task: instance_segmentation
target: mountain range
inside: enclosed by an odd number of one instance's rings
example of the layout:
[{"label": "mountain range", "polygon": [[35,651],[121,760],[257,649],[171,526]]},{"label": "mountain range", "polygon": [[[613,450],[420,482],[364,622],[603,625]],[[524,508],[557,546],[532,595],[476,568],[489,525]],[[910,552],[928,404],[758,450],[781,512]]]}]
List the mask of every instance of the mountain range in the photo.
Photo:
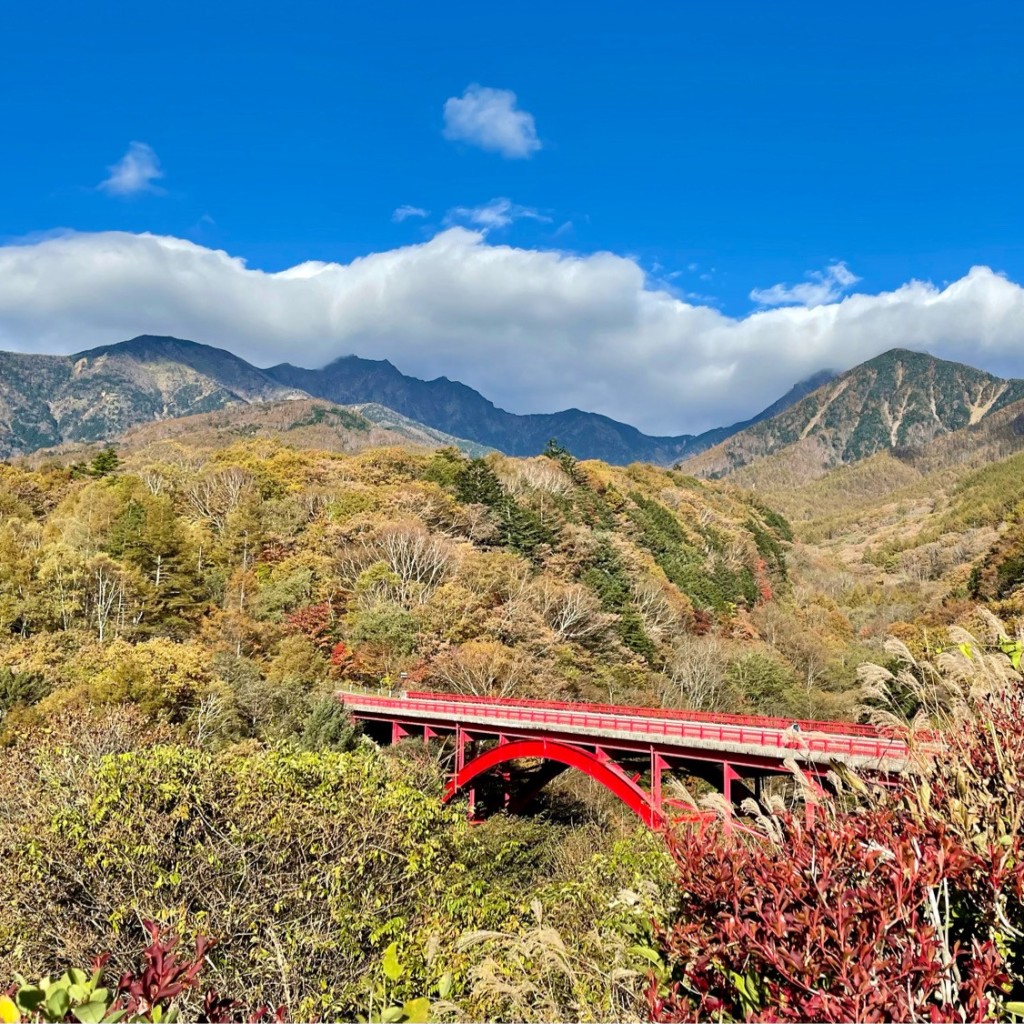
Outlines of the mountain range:
[{"label": "mountain range", "polygon": [[[796,466],[805,480],[883,450],[916,451],[938,437],[975,427],[985,419],[1024,401],[1024,380],[1002,379],[974,368],[897,348],[840,374],[825,370],[799,383],[779,400],[746,421],[694,435],[655,437],[602,415],[574,409],[548,414],[518,415],[499,408],[472,388],[444,377],[426,381],[403,374],[390,362],[347,355],[316,371],[283,363],[263,370],[222,349],[171,337],[144,336],[66,356],[0,353],[0,457],[5,458],[72,443],[89,443],[119,438],[132,428],[134,439],[172,437],[180,430],[200,430],[228,438],[232,432],[304,431],[329,446],[349,447],[375,439],[378,443],[456,444],[474,455],[493,449],[520,456],[538,455],[552,438],[581,458],[595,458],[618,465],[641,461],[678,466],[694,476],[723,477],[755,464]],[[180,427],[158,425],[192,416]],[[330,412],[310,402],[314,399],[332,404]],[[212,414],[235,410],[228,418]]]},{"label": "mountain range", "polygon": [[822,373],[798,385],[772,406],[746,421],[700,434],[657,438],[605,416],[575,409],[549,414],[518,415],[502,410],[470,387],[442,376],[429,382],[403,374],[388,361],[345,356],[316,371],[285,364],[262,370],[222,349],[171,337],[142,336],[66,356],[0,353],[0,457],[10,457],[70,442],[92,442],[114,438],[136,424],[214,411],[235,405],[315,398],[346,406],[371,404],[450,437],[515,455],[537,455],[553,437],[581,458],[598,458],[617,465],[641,460],[666,465],[707,448],[789,406],[833,375]]},{"label": "mountain range", "polygon": [[476,391],[444,376],[427,382],[403,374],[388,361],[349,356],[336,360],[320,370],[304,369],[285,363],[264,371],[273,381],[340,404],[374,402],[455,436],[467,438],[518,457],[539,454],[552,437],[580,458],[596,458],[617,465],[641,460],[666,466],[703,450],[787,407],[833,375],[827,371],[799,384],[771,406],[746,421],[695,435],[649,436],[631,426],[599,414],[572,409],[549,414],[516,415],[499,408]]}]

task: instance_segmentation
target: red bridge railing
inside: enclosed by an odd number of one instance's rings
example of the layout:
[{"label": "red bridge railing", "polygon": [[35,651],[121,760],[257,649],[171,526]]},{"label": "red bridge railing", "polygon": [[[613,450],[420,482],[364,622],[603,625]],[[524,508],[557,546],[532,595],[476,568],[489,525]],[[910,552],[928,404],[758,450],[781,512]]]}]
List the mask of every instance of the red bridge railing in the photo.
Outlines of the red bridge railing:
[{"label": "red bridge railing", "polygon": [[801,730],[844,736],[888,738],[889,733],[871,724],[796,719],[774,716],[760,716],[700,711],[654,708],[639,706],[550,701],[451,694],[422,691],[407,691],[408,698],[486,705],[501,705],[571,711],[583,708],[619,716],[630,716],[742,726],[751,726],[783,730],[797,724]]}]

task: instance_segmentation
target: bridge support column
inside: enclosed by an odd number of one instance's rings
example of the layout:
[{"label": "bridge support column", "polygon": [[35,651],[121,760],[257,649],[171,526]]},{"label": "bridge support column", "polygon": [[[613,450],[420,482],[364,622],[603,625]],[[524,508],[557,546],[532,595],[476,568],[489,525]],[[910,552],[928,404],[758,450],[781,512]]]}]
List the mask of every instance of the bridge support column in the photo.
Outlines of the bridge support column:
[{"label": "bridge support column", "polygon": [[397,744],[400,739],[408,737],[409,733],[407,729],[397,721],[392,722],[392,736],[391,741],[392,745]]},{"label": "bridge support column", "polygon": [[[456,758],[455,777],[457,778],[464,768],[468,760],[470,761],[475,757],[476,749],[474,738],[461,726],[456,727]],[[474,783],[467,787],[468,809],[468,816],[471,822],[476,819],[475,806],[476,792]]]},{"label": "bridge support column", "polygon": [[[511,779],[511,772],[506,768],[502,768],[499,773],[502,785],[502,809],[508,813],[512,802]],[[508,744],[509,740],[504,734],[499,734],[497,744],[499,747]]]},{"label": "bridge support column", "polygon": [[654,809],[659,812],[663,811],[662,773],[669,766],[663,756],[652,749],[651,754],[651,799]]},{"label": "bridge support column", "polygon": [[727,802],[731,805],[733,803],[732,782],[740,780],[740,776],[729,762],[723,762],[723,781],[722,786],[723,794]]},{"label": "bridge support column", "polygon": [[424,746],[428,747],[431,740],[436,738],[438,734],[429,726],[425,726],[423,735],[424,741]]}]

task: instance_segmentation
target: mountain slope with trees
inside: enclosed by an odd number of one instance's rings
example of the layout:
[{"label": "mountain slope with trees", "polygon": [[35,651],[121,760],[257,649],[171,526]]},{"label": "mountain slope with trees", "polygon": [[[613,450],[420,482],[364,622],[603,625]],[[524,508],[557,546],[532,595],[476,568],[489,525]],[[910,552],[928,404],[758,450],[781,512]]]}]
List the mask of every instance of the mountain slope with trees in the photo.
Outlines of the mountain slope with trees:
[{"label": "mountain slope with trees", "polygon": [[[184,722],[213,691],[227,732],[252,729],[253,702],[286,700],[296,714],[304,692],[330,680],[374,685],[403,671],[431,685],[530,696],[700,703],[700,694],[687,694],[681,640],[723,621],[744,635],[743,616],[786,589],[786,523],[768,509],[719,486],[639,464],[626,470],[576,460],[561,448],[535,459],[469,458],[451,447],[435,452],[385,448],[351,454],[297,449],[272,439],[202,446],[171,437],[127,452],[121,465],[112,450],[100,453],[89,466],[0,467],[0,664],[38,679],[45,692],[30,716],[70,703],[121,699],[125,691],[112,677],[130,663],[154,706]],[[738,693],[753,663],[737,667],[734,698],[766,709],[804,702],[789,664],[764,649],[764,692]],[[738,642],[721,669],[752,652]]]},{"label": "mountain slope with trees", "polygon": [[780,413],[741,431],[716,446],[681,463],[684,470],[703,477],[721,477],[770,457],[791,473],[798,470],[809,479],[839,465],[853,463],[885,450],[900,452],[920,449],[937,437],[980,424],[991,415],[1024,398],[1024,380],[1005,380],[973,368],[904,349],[894,349],[839,375]]},{"label": "mountain slope with trees", "polygon": [[[216,411],[138,424],[119,436],[115,444],[118,452],[123,458],[140,449],[164,443],[186,443],[192,448],[205,451],[228,447],[247,440],[276,440],[295,448],[343,452],[394,446],[414,446],[423,448],[454,447],[472,456],[487,455],[492,449],[432,429],[378,405],[339,406],[323,401],[304,398],[226,406]],[[37,462],[58,455],[63,460],[89,459],[106,445],[102,441],[89,444],[67,444],[37,453],[28,461]]]},{"label": "mountain slope with trees", "polygon": [[0,457],[23,454],[69,441],[110,440],[137,423],[203,412],[253,402],[305,397],[301,392],[267,379],[256,369],[227,352],[175,339],[146,337],[65,357],[0,353]]}]

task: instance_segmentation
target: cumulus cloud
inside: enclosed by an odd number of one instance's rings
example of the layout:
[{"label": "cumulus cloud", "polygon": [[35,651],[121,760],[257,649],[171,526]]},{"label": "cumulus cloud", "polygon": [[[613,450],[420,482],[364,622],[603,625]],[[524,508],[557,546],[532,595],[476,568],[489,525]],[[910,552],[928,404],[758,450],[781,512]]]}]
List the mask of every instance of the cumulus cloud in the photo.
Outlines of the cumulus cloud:
[{"label": "cumulus cloud", "polygon": [[425,209],[409,205],[402,205],[395,209],[392,215],[392,221],[396,223],[401,223],[410,218],[425,218],[429,215],[429,211]]},{"label": "cumulus cloud", "polygon": [[529,219],[550,224],[551,219],[533,208],[512,203],[509,198],[494,198],[487,203],[476,207],[457,207],[448,211],[445,220],[446,224],[464,224],[479,228],[483,232],[506,227],[516,220]]},{"label": "cumulus cloud", "polygon": [[657,434],[691,432],[744,418],[775,400],[795,382],[824,367],[846,368],[894,346],[928,350],[939,356],[1024,373],[1024,288],[983,266],[943,288],[915,280],[882,295],[854,294],[837,303],[813,307],[785,306],[734,319],[704,304],[691,304],[651,281],[634,261],[607,252],[584,255],[491,244],[482,232],[454,226],[425,242],[365,256],[347,264],[308,262],[278,273],[265,273],[226,253],[176,238],[122,233],[74,234],[0,247],[0,349],[67,353],[145,333],[170,334],[230,349],[260,366],[291,359],[315,367],[347,353],[392,360],[404,372],[427,378],[444,375],[463,381],[514,412],[547,412],[574,406],[603,413]]},{"label": "cumulus cloud", "polygon": [[98,187],[109,194],[123,196],[146,192],[157,193],[163,191],[154,183],[164,176],[159,161],[152,147],[142,142],[132,141],[123,157],[116,163],[108,168],[109,175]]},{"label": "cumulus cloud", "polygon": [[836,301],[851,287],[861,279],[850,271],[845,262],[841,261],[830,265],[822,271],[814,271],[807,274],[807,281],[794,285],[779,283],[765,289],[755,289],[750,292],[751,300],[763,306],[801,305],[808,306],[817,306]]},{"label": "cumulus cloud", "polygon": [[513,159],[527,158],[541,149],[533,115],[517,107],[517,97],[513,91],[483,87],[477,84],[470,84],[461,97],[449,97],[444,106],[444,137],[453,141],[462,141]]}]

